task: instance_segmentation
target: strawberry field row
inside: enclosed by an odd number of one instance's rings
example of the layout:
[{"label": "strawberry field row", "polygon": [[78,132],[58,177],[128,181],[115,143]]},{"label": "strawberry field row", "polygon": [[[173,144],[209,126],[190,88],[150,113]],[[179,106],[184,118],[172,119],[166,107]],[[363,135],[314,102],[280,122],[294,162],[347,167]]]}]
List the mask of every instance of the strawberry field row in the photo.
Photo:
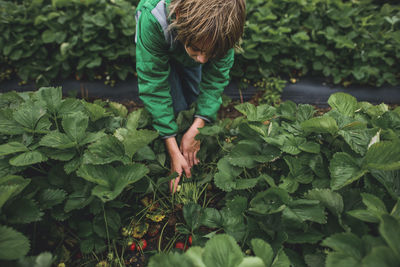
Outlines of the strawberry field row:
[{"label": "strawberry field row", "polygon": [[[399,210],[400,184],[400,108],[391,109],[385,104],[373,105],[367,102],[360,102],[346,93],[334,93],[327,101],[332,110],[317,116],[313,106],[286,101],[277,106],[242,103],[234,107],[243,115],[234,119],[224,118],[200,130],[201,149],[198,154],[201,163],[192,170],[193,178],[183,180],[178,193],[171,195],[168,190],[169,174],[169,163],[163,143],[151,129],[149,115],[142,109],[130,112],[120,103],[96,100],[92,103],[79,99],[62,97],[61,88],[42,87],[39,91],[20,93],[11,92],[0,95],[0,258],[2,266],[16,266],[35,261],[94,266],[101,261],[106,266],[126,266],[144,257],[149,266],[208,266],[398,266],[400,262],[400,214]],[[193,109],[179,114],[177,120],[182,133],[190,125]],[[27,255],[40,255],[36,258],[23,257]],[[179,252],[190,246],[186,253]]]}]

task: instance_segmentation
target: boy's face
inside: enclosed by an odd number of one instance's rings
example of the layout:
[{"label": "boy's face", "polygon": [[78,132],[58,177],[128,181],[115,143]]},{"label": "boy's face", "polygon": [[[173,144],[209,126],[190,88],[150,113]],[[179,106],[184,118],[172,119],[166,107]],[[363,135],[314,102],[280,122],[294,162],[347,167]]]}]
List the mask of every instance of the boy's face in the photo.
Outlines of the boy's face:
[{"label": "boy's face", "polygon": [[202,64],[206,63],[209,59],[210,58],[210,54],[208,53],[203,49],[204,45],[198,44],[192,44],[189,46],[190,45],[185,45],[185,49],[187,53],[191,58],[197,62]]}]

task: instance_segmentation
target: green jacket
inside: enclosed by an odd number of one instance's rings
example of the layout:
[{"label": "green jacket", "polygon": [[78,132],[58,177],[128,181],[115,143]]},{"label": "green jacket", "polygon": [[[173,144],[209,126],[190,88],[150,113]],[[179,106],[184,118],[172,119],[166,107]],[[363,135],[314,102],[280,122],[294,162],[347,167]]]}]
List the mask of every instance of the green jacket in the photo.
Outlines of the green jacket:
[{"label": "green jacket", "polygon": [[[176,135],[178,129],[175,119],[170,91],[170,86],[168,80],[170,70],[169,59],[173,59],[179,62],[185,66],[192,66],[201,65],[187,55],[183,45],[178,41],[174,41],[173,32],[166,30],[170,22],[167,14],[168,7],[171,0],[141,0],[136,10],[136,21],[137,19],[135,42],[136,40],[136,67],[138,78],[139,96],[148,111],[152,114],[153,120],[153,127],[159,131],[161,137]],[[216,119],[216,115],[222,102],[221,97],[222,92],[229,82],[229,72],[233,64],[234,53],[232,48],[224,58],[216,60],[211,59],[202,66],[202,78],[199,89],[200,93],[197,99],[196,116],[205,117],[211,121]]]}]

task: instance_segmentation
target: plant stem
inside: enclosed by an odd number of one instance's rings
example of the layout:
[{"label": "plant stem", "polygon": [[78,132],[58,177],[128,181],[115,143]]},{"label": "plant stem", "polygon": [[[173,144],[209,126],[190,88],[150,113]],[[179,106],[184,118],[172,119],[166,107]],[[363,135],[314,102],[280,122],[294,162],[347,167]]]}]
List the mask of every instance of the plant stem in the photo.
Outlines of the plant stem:
[{"label": "plant stem", "polygon": [[105,223],[107,237],[108,249],[109,254],[110,252],[110,240],[109,236],[108,225],[105,211],[104,207],[104,203],[102,203],[103,215]]}]

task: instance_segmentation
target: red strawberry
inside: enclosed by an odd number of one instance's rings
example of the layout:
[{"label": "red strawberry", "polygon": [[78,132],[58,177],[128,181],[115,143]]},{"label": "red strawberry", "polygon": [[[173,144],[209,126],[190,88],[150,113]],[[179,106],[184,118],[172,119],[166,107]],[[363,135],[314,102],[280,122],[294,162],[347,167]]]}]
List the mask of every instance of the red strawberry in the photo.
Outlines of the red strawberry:
[{"label": "red strawberry", "polygon": [[192,236],[190,235],[188,239],[189,244],[192,245]]},{"label": "red strawberry", "polygon": [[147,241],[145,239],[141,239],[138,244],[138,247],[142,250],[146,249],[147,245]]},{"label": "red strawberry", "polygon": [[177,242],[175,246],[175,248],[182,250],[184,250],[185,245],[184,244],[183,242]]},{"label": "red strawberry", "polygon": [[136,247],[135,243],[132,243],[129,248],[130,251],[134,251]]}]

